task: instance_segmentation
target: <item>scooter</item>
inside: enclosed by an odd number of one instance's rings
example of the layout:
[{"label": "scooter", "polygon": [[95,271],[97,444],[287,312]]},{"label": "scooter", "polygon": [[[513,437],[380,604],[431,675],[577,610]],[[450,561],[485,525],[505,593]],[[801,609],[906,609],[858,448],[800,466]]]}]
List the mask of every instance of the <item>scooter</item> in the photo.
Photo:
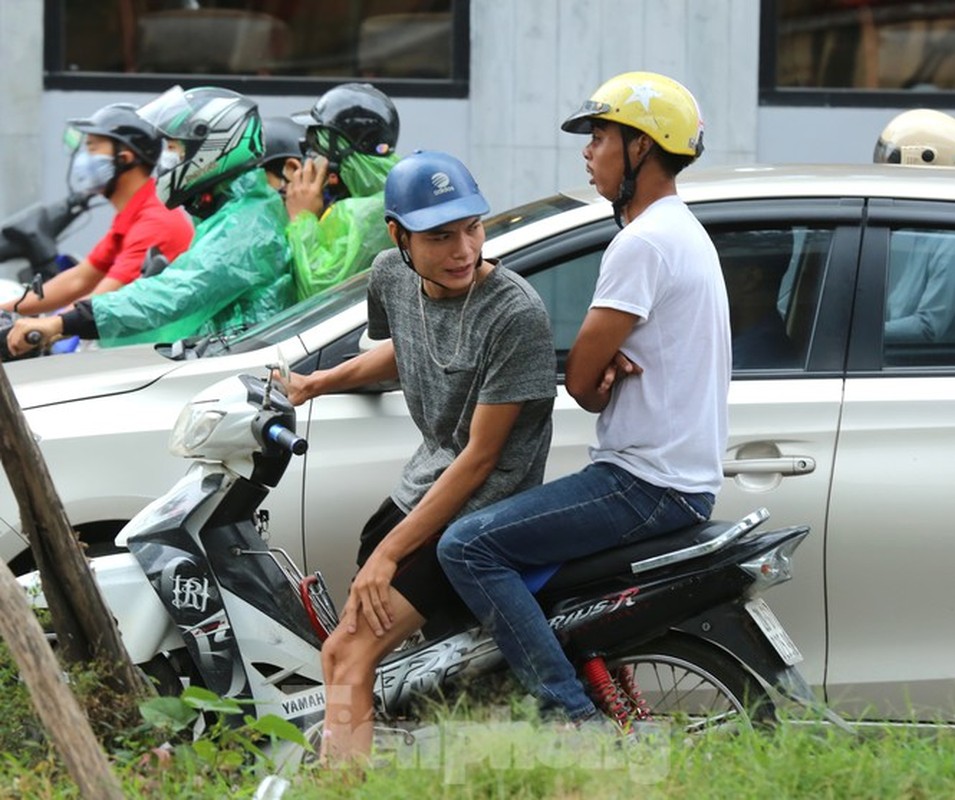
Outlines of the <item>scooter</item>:
[{"label": "scooter", "polygon": [[[312,743],[319,740],[327,694],[318,652],[339,618],[321,572],[304,575],[285,552],[267,544],[268,512],[261,507],[295,455],[305,453],[309,443],[296,435],[296,410],[269,377],[235,376],[201,391],[183,410],[170,437],[170,452],[192,461],[183,479],[140,512],[121,531],[115,542],[129,552],[94,558],[90,564],[132,659],[158,682],[161,692],[179,694],[185,678],[222,696],[253,702],[256,715],[277,714],[295,724]],[[815,696],[797,669],[800,653],[760,594],[791,577],[791,555],[810,530],[805,526],[759,531],[769,512],[762,508],[735,522],[709,522],[525,576],[597,705],[623,728],[646,721],[670,720],[692,731],[773,721],[778,705],[790,701],[816,709]],[[381,663],[376,679],[376,731],[397,730],[414,738],[412,700],[505,672],[505,664],[491,637],[473,621],[408,641]],[[45,604],[36,573],[19,578],[37,607]]]},{"label": "scooter", "polygon": [[[91,198],[85,195],[71,195],[65,199],[51,204],[34,204],[16,213],[0,223],[0,263],[17,258],[26,259],[29,264],[18,272],[18,280],[0,278],[0,303],[17,299],[13,313],[0,312],[0,361],[6,362],[20,358],[31,358],[46,352],[36,348],[19,357],[12,356],[6,346],[6,336],[9,328],[19,316],[15,309],[31,290],[42,298],[42,284],[60,271],[60,262],[65,258],[58,255],[57,240],[66,228],[88,209]],[[40,344],[37,335],[27,339],[32,344]]]},{"label": "scooter", "polygon": [[[16,299],[13,312],[0,311],[0,361],[6,362],[44,355],[73,352],[79,345],[78,337],[61,340],[46,348],[35,347],[42,342],[40,333],[32,331],[27,334],[27,342],[36,346],[20,356],[13,356],[7,347],[6,340],[9,329],[20,316],[17,310],[20,302],[31,292],[43,299],[43,283],[59,273],[63,260],[68,261],[63,268],[74,265],[76,260],[57,254],[56,242],[62,232],[89,207],[91,196],[73,195],[66,199],[49,205],[33,204],[0,224],[0,262],[16,258],[26,258],[29,263],[18,275],[19,281],[0,278],[0,303]],[[142,278],[157,275],[170,263],[157,246],[147,249],[141,268]]]},{"label": "scooter", "polygon": [[72,195],[62,200],[49,204],[36,203],[16,213],[0,223],[0,262],[18,258],[26,259],[29,263],[18,275],[19,284],[30,283],[35,275],[40,275],[44,281],[52,277],[60,270],[56,263],[58,238],[71,223],[88,209],[91,197],[83,195]]}]

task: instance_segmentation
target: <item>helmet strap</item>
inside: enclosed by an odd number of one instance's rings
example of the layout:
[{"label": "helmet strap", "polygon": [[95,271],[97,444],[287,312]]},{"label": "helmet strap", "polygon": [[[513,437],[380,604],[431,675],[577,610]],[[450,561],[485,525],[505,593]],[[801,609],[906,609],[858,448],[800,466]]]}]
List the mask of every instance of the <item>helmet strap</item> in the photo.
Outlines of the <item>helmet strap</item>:
[{"label": "helmet strap", "polygon": [[411,270],[417,274],[417,271],[414,266],[411,257],[410,252],[402,243],[402,236],[410,237],[410,232],[395,220],[398,234],[396,238],[396,245],[402,260]]},{"label": "helmet strap", "polygon": [[619,125],[623,146],[623,177],[617,195],[612,204],[615,222],[620,229],[624,227],[623,213],[634,197],[636,193],[637,176],[652,148],[648,150],[636,165],[630,165],[629,146],[639,133],[636,129],[623,125]]},{"label": "helmet strap", "polygon": [[122,150],[119,143],[115,140],[111,140],[113,149],[113,163],[114,169],[113,176],[106,185],[103,190],[103,194],[108,200],[115,193],[119,176],[123,173],[128,171],[137,163],[138,159],[133,152],[133,159],[128,163],[124,162],[120,157]]}]

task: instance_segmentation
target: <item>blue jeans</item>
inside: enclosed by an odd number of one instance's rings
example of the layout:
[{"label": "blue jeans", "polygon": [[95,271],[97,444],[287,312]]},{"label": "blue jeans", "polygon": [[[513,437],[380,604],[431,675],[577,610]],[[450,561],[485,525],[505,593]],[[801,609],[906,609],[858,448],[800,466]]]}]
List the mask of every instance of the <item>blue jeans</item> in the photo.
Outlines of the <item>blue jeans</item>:
[{"label": "blue jeans", "polygon": [[615,465],[599,461],[578,472],[504,500],[459,519],[446,530],[438,544],[438,559],[455,589],[490,633],[525,688],[536,696],[544,709],[562,709],[573,721],[588,716],[596,711],[535,599],[523,581],[521,573],[539,567],[562,562],[665,533],[709,519],[714,499],[709,493],[689,495],[648,484]]}]

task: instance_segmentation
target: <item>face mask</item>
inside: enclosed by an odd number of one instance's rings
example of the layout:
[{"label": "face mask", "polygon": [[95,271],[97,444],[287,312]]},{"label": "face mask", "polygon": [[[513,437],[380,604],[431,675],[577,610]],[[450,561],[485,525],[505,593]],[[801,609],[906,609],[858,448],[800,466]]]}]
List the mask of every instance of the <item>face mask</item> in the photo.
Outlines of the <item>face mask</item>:
[{"label": "face mask", "polygon": [[162,151],[156,165],[156,175],[160,176],[172,170],[182,162],[181,154],[175,150],[166,148]]},{"label": "face mask", "polygon": [[68,184],[71,190],[77,193],[85,195],[102,194],[115,175],[115,164],[112,156],[99,154],[91,154],[83,149],[75,153],[71,162],[68,179]]}]

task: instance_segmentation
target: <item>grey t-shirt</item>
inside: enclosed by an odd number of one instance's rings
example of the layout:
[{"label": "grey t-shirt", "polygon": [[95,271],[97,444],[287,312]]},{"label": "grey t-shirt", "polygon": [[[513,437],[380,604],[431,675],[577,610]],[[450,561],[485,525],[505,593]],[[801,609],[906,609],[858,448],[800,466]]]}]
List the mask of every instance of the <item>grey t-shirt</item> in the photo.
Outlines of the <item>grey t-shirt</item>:
[{"label": "grey t-shirt", "polygon": [[482,282],[474,286],[469,300],[464,296],[433,301],[422,292],[420,279],[402,260],[396,248],[382,253],[374,261],[368,294],[368,334],[373,339],[391,338],[395,347],[399,378],[410,413],[424,439],[405,467],[392,499],[407,514],[468,443],[470,423],[476,404],[524,403],[494,471],[469,500],[461,513],[473,511],[512,494],[541,483],[551,438],[551,415],[556,384],[555,350],[545,307],[533,288],[521,277],[499,264]]}]

